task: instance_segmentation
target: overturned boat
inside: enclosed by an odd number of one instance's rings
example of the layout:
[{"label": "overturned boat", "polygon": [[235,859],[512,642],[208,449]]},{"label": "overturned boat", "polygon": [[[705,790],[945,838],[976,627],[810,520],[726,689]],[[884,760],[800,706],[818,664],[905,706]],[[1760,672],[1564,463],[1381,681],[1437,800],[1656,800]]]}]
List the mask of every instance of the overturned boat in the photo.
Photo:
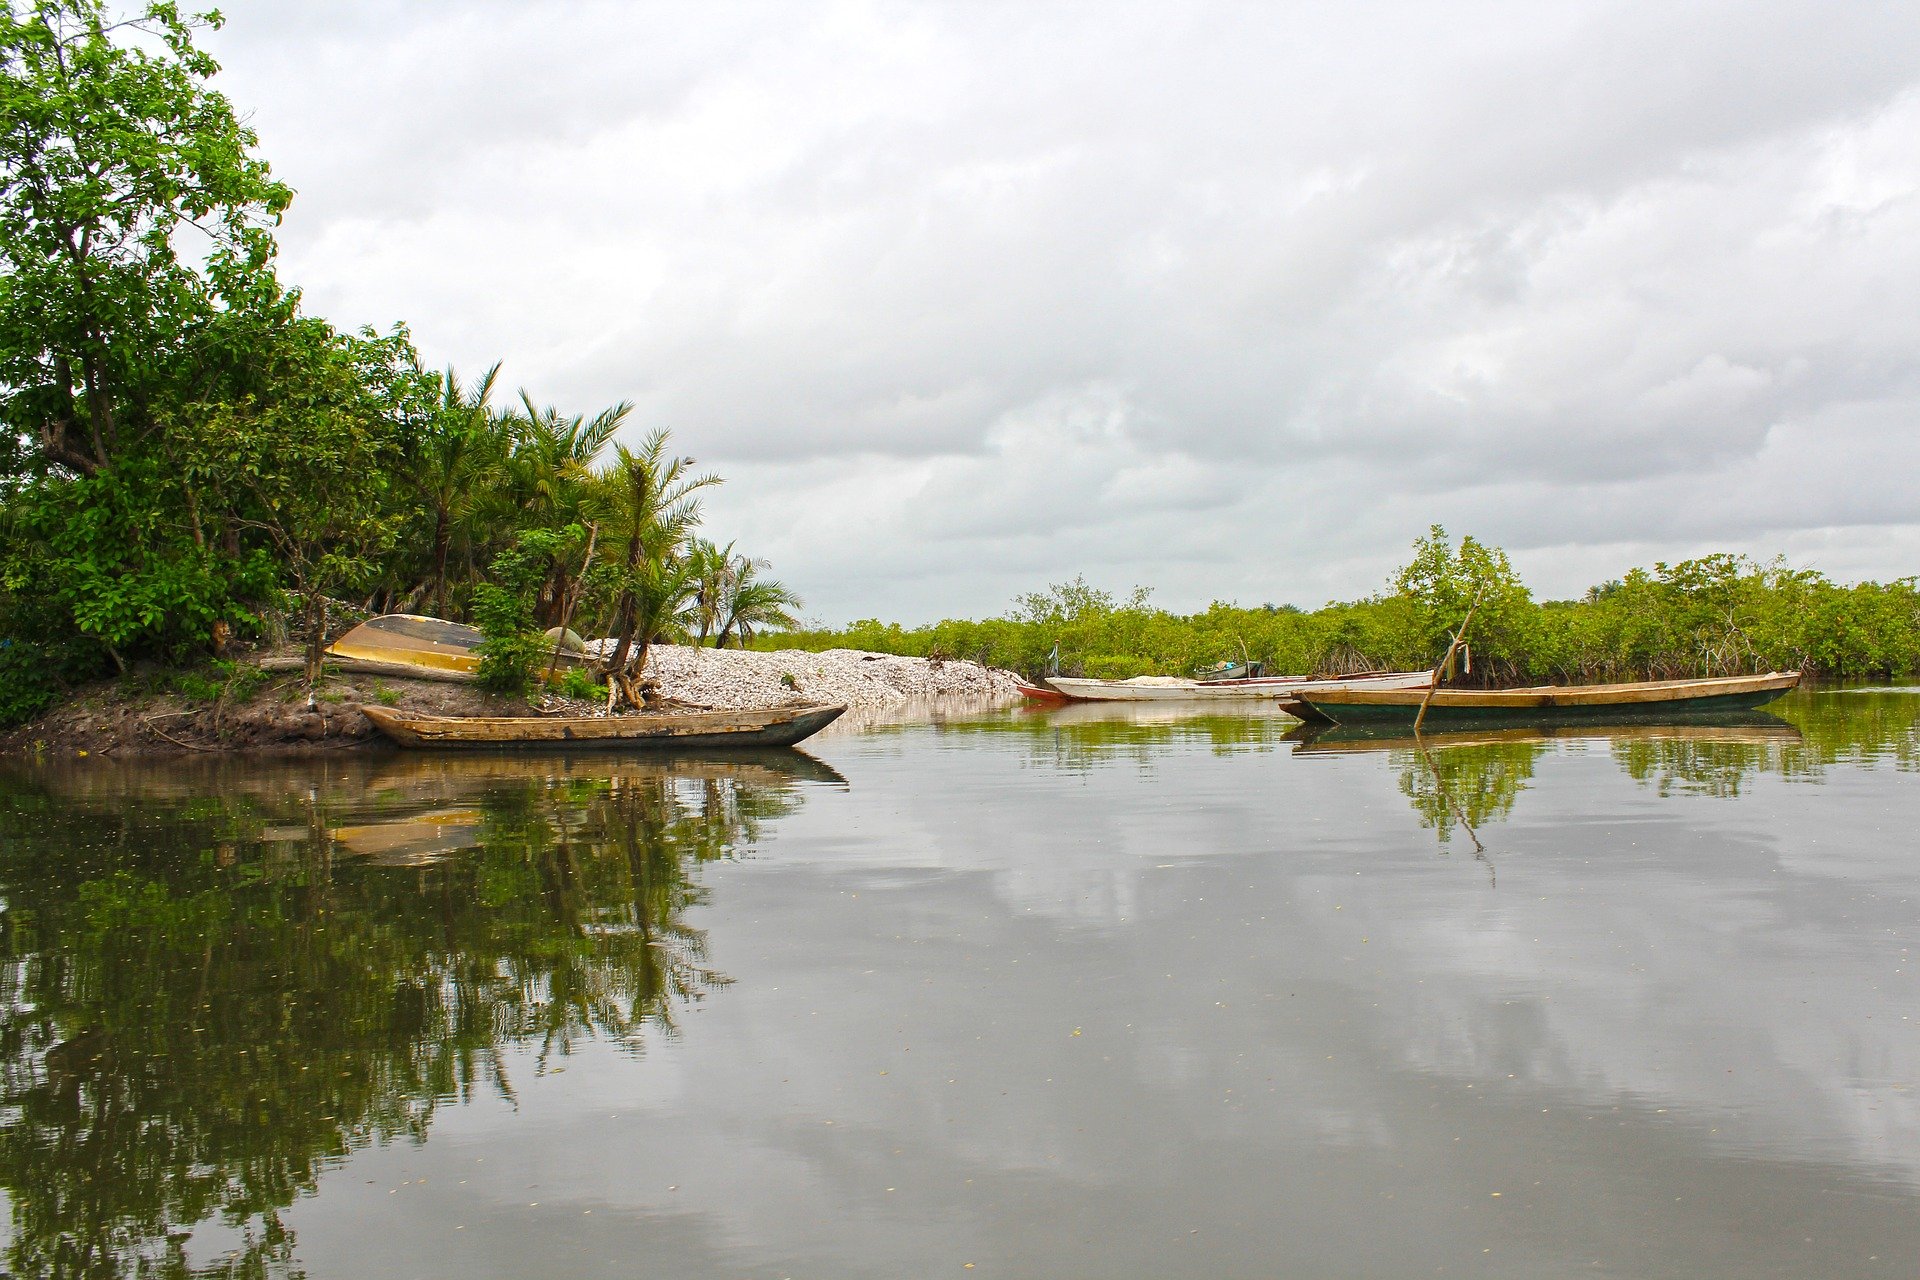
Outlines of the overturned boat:
[{"label": "overturned boat", "polygon": [[[326,660],[344,670],[406,678],[467,682],[476,679],[482,655],[477,650],[485,638],[477,628],[423,615],[387,614],[370,618],[339,637],[326,651]],[[548,632],[556,647],[555,663],[562,669],[588,661],[578,638],[570,632],[562,633]]]}]

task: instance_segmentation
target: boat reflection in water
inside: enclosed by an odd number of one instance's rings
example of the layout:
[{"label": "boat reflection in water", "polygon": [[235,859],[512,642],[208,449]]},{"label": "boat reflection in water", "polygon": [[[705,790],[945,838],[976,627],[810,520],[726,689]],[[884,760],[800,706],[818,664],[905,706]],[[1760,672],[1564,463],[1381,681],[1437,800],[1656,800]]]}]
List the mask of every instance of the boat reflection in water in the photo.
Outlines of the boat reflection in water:
[{"label": "boat reflection in water", "polygon": [[1397,763],[1399,789],[1444,843],[1461,826],[1478,847],[1478,828],[1508,818],[1543,756],[1555,751],[1607,751],[1636,781],[1656,787],[1661,794],[1686,793],[1732,796],[1757,772],[1795,772],[1794,749],[1805,742],[1801,730],[1785,720],[1764,712],[1743,712],[1667,724],[1632,721],[1610,724],[1589,722],[1514,728],[1457,727],[1415,735],[1404,726],[1304,725],[1291,735],[1295,755],[1322,756],[1385,753]]},{"label": "boat reflection in water", "polygon": [[[440,1107],[489,1092],[512,1099],[516,1072],[544,1073],[585,1040],[606,1040],[639,1054],[652,1036],[673,1035],[679,1011],[730,982],[686,913],[705,899],[701,865],[751,852],[817,786],[846,784],[825,764],[792,750],[711,759],[433,758],[112,764],[0,774],[0,883],[4,883],[5,965],[0,967],[0,1074],[9,1116],[0,1141],[0,1177],[13,1213],[6,1270],[13,1275],[256,1274],[289,1267],[295,1249],[281,1212],[346,1153],[371,1143],[424,1138]],[[193,1241],[202,1226],[220,1239],[213,1258]],[[59,860],[23,850],[69,849]]]}]

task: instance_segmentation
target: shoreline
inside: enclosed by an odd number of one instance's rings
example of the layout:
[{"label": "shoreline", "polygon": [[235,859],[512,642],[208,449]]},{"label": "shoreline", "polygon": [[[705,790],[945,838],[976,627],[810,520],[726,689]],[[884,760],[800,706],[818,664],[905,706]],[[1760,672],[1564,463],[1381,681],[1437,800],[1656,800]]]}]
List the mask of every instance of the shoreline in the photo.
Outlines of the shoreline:
[{"label": "shoreline", "polygon": [[[65,702],[25,725],[0,733],[0,758],[155,757],[244,753],[300,754],[388,746],[359,708],[373,704],[418,714],[506,716],[591,711],[589,706],[550,697],[540,706],[463,683],[324,670],[309,699],[300,675],[261,669],[260,663],[281,655],[253,654],[237,660],[242,678],[251,686],[244,697],[199,697],[130,687],[126,681],[108,680],[77,689]],[[774,707],[802,698],[871,712],[949,700],[1017,702],[1017,676],[972,662],[932,660],[853,650],[759,652],[658,644],[651,652],[645,672],[663,697],[694,707],[740,710]]]}]

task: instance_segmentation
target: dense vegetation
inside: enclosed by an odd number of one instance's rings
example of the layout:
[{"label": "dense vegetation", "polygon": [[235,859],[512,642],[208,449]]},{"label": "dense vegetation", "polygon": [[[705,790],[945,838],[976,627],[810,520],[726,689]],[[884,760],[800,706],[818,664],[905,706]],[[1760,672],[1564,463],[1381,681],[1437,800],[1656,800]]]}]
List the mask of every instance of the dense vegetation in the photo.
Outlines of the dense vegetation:
[{"label": "dense vegetation", "polygon": [[1078,580],[1020,597],[1006,616],[982,621],[948,620],[912,629],[868,619],[839,630],[792,632],[768,641],[808,649],[847,647],[971,659],[1032,674],[1047,670],[1057,649],[1059,671],[1109,679],[1151,673],[1181,674],[1228,658],[1253,658],[1279,674],[1429,666],[1438,661],[1475,598],[1479,599],[1454,679],[1460,683],[1580,682],[1800,669],[1832,677],[1895,676],[1920,672],[1920,590],[1914,579],[1847,586],[1815,573],[1721,554],[1638,571],[1594,588],[1578,601],[1536,602],[1501,551],[1467,537],[1456,543],[1438,526],[1415,544],[1413,556],[1379,595],[1315,610],[1216,604],[1185,617],[1151,607],[1149,592],[1137,588],[1125,601]]},{"label": "dense vegetation", "polygon": [[727,644],[789,619],[797,600],[755,558],[698,538],[699,492],[718,481],[671,452],[659,431],[631,449],[613,442],[631,407],[575,415],[528,400],[495,404],[496,369],[470,382],[425,368],[405,329],[344,333],[309,313],[276,273],[274,231],[293,195],[254,154],[256,139],[208,82],[218,67],[193,41],[203,24],[164,0],[116,23],[98,0],[37,0],[0,6],[0,592],[0,725],[25,718],[54,700],[62,684],[148,661],[181,663],[240,639],[302,634],[314,665],[340,600],[370,611],[414,610],[492,620],[496,683],[524,686],[532,658],[523,632],[566,624],[620,638],[615,680],[643,665],[647,644],[669,635]]}]

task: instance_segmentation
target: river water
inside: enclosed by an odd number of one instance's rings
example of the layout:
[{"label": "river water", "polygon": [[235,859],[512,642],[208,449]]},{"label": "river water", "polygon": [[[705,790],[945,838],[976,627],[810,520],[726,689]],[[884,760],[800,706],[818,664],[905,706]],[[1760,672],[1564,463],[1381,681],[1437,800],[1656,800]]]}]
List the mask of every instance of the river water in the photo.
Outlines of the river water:
[{"label": "river water", "polygon": [[958,711],[905,723],[838,726],[797,752],[724,758],[366,756],[134,765],[91,760],[0,773],[1,1228],[12,1276],[304,1271],[309,1276],[904,1277],[1913,1276],[1920,1263],[1920,691],[1796,693],[1767,715],[1692,727],[1307,741],[1281,716],[1145,708]]}]

